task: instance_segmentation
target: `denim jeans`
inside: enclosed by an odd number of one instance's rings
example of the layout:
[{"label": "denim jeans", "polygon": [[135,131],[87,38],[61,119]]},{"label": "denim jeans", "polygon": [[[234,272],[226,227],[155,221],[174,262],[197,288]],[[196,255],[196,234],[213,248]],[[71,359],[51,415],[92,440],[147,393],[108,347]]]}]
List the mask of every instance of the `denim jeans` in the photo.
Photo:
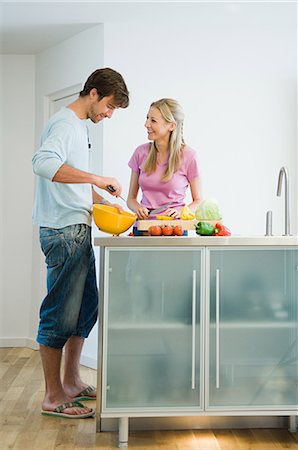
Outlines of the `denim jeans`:
[{"label": "denim jeans", "polygon": [[98,301],[98,294],[96,282],[95,263],[94,253],[91,243],[91,228],[85,224],[76,224],[60,229],[55,229],[44,227],[40,227],[40,242],[47,266],[47,294],[42,303],[40,310],[40,321],[37,338],[37,342],[42,345],[57,348],[62,348],[70,336],[79,336],[87,338],[97,319]]}]

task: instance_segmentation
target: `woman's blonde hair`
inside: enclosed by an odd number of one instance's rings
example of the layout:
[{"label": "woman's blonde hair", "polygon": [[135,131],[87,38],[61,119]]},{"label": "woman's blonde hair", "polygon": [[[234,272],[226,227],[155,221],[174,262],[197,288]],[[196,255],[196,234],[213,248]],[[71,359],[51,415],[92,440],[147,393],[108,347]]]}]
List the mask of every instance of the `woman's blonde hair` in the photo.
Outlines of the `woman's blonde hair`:
[{"label": "woman's blonde hair", "polygon": [[[149,106],[158,109],[165,121],[169,123],[175,122],[176,126],[170,135],[169,148],[170,152],[168,164],[162,178],[163,181],[168,181],[179,168],[181,152],[185,144],[183,137],[183,126],[184,114],[182,108],[176,100],[168,98],[164,98],[154,102]],[[150,146],[148,155],[145,161],[143,169],[147,174],[151,174],[156,170],[157,162],[157,149],[153,141]]]}]

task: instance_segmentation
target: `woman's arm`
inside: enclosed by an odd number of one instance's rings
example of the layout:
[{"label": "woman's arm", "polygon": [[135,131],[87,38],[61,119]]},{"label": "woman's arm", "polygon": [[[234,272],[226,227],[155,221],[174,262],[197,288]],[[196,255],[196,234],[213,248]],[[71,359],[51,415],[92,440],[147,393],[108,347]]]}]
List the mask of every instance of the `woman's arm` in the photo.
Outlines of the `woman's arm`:
[{"label": "woman's arm", "polygon": [[148,216],[149,212],[147,208],[143,206],[137,201],[137,197],[139,189],[139,175],[135,172],[132,169],[131,174],[130,183],[128,196],[127,201],[127,205],[131,210],[132,211],[136,213],[138,218],[141,219],[146,219]]},{"label": "woman's arm", "polygon": [[[189,182],[192,198],[192,202],[188,205],[187,205],[190,210],[193,214],[201,201],[200,190],[200,181],[199,177],[196,177]],[[175,219],[178,219],[180,216],[180,212],[179,212],[174,208],[169,208],[163,213],[166,215],[170,216]]]},{"label": "woman's arm", "polygon": [[195,212],[196,209],[201,201],[201,182],[200,177],[195,177],[197,178],[192,179],[189,184],[190,184],[190,188],[192,197],[192,202],[188,205],[189,209],[193,212]]}]

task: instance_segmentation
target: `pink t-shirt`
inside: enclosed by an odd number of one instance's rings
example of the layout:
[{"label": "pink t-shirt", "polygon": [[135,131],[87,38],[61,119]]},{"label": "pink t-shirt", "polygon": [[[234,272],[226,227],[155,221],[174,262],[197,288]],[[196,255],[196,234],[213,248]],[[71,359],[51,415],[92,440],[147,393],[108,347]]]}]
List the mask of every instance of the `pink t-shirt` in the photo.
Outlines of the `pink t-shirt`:
[{"label": "pink t-shirt", "polygon": [[179,169],[175,172],[170,180],[166,182],[162,181],[162,176],[166,168],[167,162],[163,164],[157,163],[157,167],[154,173],[147,175],[143,170],[143,166],[149,152],[150,142],[137,147],[132,156],[128,164],[131,169],[139,175],[139,184],[142,194],[141,204],[150,209],[155,209],[168,202],[172,202],[170,207],[177,208],[179,211],[185,204],[184,200],[186,195],[186,191],[190,181],[199,176],[199,167],[196,158],[196,152],[188,146],[184,147],[181,157],[181,163]]}]

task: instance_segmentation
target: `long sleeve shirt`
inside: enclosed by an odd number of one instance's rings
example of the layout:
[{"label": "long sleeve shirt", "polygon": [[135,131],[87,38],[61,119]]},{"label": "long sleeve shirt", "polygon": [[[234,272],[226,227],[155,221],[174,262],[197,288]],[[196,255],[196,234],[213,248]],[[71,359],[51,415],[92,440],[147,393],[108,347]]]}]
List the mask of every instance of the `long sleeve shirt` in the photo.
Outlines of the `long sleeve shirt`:
[{"label": "long sleeve shirt", "polygon": [[37,181],[35,199],[33,210],[33,222],[39,226],[55,228],[62,228],[66,226],[80,223],[91,224],[92,199],[92,186],[89,184],[74,184],[55,182],[52,181],[55,174],[63,164],[85,171],[89,171],[89,158],[88,131],[86,121],[79,119],[75,113],[69,108],[63,108],[52,116],[48,122],[42,134],[40,147],[32,158],[33,170],[37,177]]}]

